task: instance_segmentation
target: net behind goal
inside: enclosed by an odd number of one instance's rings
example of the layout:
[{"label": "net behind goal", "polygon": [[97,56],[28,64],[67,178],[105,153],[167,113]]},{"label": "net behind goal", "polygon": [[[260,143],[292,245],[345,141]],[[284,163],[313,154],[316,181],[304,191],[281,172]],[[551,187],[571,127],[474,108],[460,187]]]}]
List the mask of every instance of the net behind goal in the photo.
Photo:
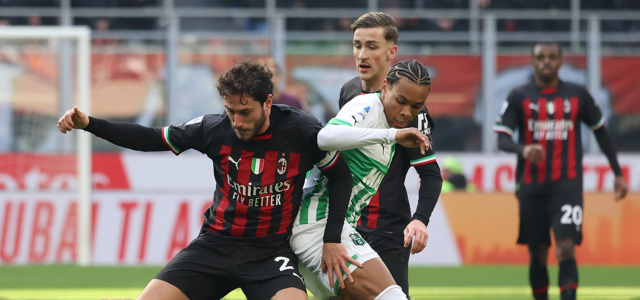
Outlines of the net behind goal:
[{"label": "net behind goal", "polygon": [[83,27],[1,27],[0,32],[0,221],[0,265],[34,263],[63,263],[76,262],[81,265],[87,265],[91,262],[90,239],[92,178],[91,173],[91,142],[89,134],[77,131],[64,135],[57,131],[56,122],[65,110],[75,105],[86,112],[90,112],[90,29]]}]

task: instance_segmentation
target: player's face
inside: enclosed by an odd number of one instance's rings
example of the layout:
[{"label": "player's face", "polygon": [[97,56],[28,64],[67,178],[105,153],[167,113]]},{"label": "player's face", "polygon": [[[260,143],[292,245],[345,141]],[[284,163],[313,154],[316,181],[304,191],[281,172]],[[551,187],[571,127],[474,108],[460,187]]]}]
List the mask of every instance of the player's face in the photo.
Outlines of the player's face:
[{"label": "player's face", "polygon": [[403,77],[401,77],[393,86],[389,87],[388,83],[385,79],[382,88],[381,100],[383,104],[385,115],[390,126],[394,128],[406,128],[410,123],[420,112],[425,103],[430,91],[430,87],[425,85],[418,85]]},{"label": "player's face", "polygon": [[272,101],[272,95],[269,95],[267,100],[262,106],[261,103],[246,95],[231,95],[223,100],[227,115],[228,115],[235,133],[239,139],[247,141],[254,137],[255,135],[263,133],[269,126],[268,117],[270,113]]},{"label": "player's face", "polygon": [[533,49],[532,60],[532,65],[538,78],[544,81],[549,81],[553,80],[558,77],[558,71],[562,64],[563,60],[558,47],[551,45],[538,45]]},{"label": "player's face", "polygon": [[384,29],[380,27],[375,28],[359,28],[354,32],[353,41],[353,46],[354,56],[360,79],[367,81],[378,76],[386,76],[386,67],[390,66],[390,61],[394,58],[398,47],[390,41],[385,40],[384,35]]}]

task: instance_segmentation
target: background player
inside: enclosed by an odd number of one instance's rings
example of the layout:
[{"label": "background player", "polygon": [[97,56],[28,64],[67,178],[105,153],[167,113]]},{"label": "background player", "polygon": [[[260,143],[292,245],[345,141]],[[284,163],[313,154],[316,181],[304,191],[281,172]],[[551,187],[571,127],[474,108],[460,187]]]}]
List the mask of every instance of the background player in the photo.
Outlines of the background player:
[{"label": "background player", "polygon": [[58,122],[58,129],[64,133],[76,129],[83,129],[117,145],[139,151],[171,151],[177,155],[189,149],[194,149],[205,154],[213,161],[216,186],[213,205],[205,212],[205,220],[199,236],[168,263],[147,286],[138,299],[219,299],[240,286],[248,299],[307,299],[305,286],[297,268],[297,259],[288,244],[290,230],[299,208],[305,174],[316,164],[329,178],[332,199],[324,237],[323,258],[338,270],[348,260],[340,237],[352,184],[349,168],[336,152],[324,152],[317,147],[317,134],[321,127],[317,120],[305,112],[288,106],[272,105],[273,84],[270,71],[263,64],[243,60],[219,78],[217,87],[224,102],[226,114],[205,115],[179,125],[160,128],[151,128],[129,123],[113,123],[88,116],[76,108],[68,111]]},{"label": "background player", "polygon": [[321,149],[332,150],[340,149],[352,172],[354,186],[342,235],[342,242],[346,247],[350,256],[362,264],[361,270],[351,266],[355,282],[339,290],[333,279],[333,271],[326,272],[320,261],[318,244],[324,225],[330,188],[320,172],[310,172],[309,179],[305,185],[305,195],[299,216],[295,223],[291,240],[292,247],[303,265],[309,269],[309,274],[304,272],[308,287],[317,297],[324,298],[338,294],[344,299],[401,299],[407,297],[396,283],[387,268],[378,255],[360,236],[355,229],[362,210],[376,193],[381,182],[388,170],[395,151],[396,143],[411,147],[420,146],[420,151],[424,154],[429,147],[428,138],[415,128],[403,128],[419,114],[430,92],[430,78],[426,68],[418,62],[414,60],[399,62],[392,68],[383,84],[381,93],[360,95],[343,107],[340,111],[318,134],[318,144]]},{"label": "background player", "polygon": [[[407,148],[401,145],[396,145],[396,150],[387,174],[384,178],[376,194],[367,207],[363,209],[361,218],[356,229],[379,255],[387,266],[397,284],[401,286],[404,293],[408,295],[408,269],[410,253],[418,253],[425,248],[428,236],[427,227],[430,217],[439,197],[442,185],[442,179],[435,155],[435,151],[432,145],[426,154],[422,154],[419,149]],[[340,94],[340,108],[358,95],[381,91],[383,81],[391,68],[391,61],[396,57],[397,49],[398,31],[394,19],[386,13],[370,12],[360,17],[352,24],[354,56],[359,75],[343,85]],[[406,175],[411,166],[415,168],[421,180],[417,210],[412,217],[405,184]],[[435,125],[424,105],[418,117],[402,127],[418,128],[431,140],[430,132]],[[413,247],[409,248],[414,237]],[[402,105],[409,105],[405,101]]]},{"label": "background player", "polygon": [[[532,49],[532,63],[535,73],[530,82],[511,91],[503,107],[495,129],[499,134],[498,149],[518,154],[516,195],[519,199],[520,213],[520,229],[518,243],[528,244],[530,256],[530,282],[535,299],[548,299],[548,289],[549,281],[547,267],[548,249],[551,243],[549,229],[553,228],[556,245],[556,254],[559,264],[559,284],[562,300],[575,299],[578,282],[578,274],[574,249],[576,244],[580,245],[582,237],[583,196],[581,122],[585,123],[594,133],[599,146],[608,159],[615,176],[614,183],[616,201],[622,199],[627,195],[627,186],[623,178],[613,145],[605,127],[604,117],[587,90],[581,86],[561,81],[558,77],[558,71],[563,62],[561,47],[555,43],[537,43]],[[511,138],[517,128],[519,135],[518,145]]]}]

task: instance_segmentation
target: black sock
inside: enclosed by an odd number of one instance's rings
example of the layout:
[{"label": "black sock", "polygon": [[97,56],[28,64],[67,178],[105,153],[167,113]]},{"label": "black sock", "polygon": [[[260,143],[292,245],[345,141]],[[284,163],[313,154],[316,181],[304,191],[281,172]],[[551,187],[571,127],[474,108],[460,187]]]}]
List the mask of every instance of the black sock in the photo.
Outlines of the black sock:
[{"label": "black sock", "polygon": [[542,266],[538,263],[530,263],[529,273],[530,285],[532,288],[533,295],[535,300],[548,300],[548,296],[549,278],[547,268],[546,266]]},{"label": "black sock", "polygon": [[558,283],[560,288],[561,294],[561,300],[575,300],[578,284],[578,274],[577,265],[575,259],[570,259],[559,262],[559,274]]}]

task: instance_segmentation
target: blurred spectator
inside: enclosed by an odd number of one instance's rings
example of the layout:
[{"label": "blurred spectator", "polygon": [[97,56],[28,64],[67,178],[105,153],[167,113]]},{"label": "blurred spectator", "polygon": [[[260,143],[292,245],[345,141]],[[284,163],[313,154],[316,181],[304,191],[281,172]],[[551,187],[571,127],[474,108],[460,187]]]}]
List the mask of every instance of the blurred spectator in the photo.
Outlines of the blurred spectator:
[{"label": "blurred spectator", "polygon": [[442,193],[448,193],[456,191],[460,191],[475,192],[475,185],[467,182],[466,178],[463,173],[463,168],[461,162],[453,156],[446,156],[442,166],[443,178]]},{"label": "blurred spectator", "polygon": [[[8,17],[0,16],[0,25],[17,25],[21,26],[28,25],[36,26],[41,25],[57,25],[57,21],[56,18],[50,17],[42,17],[34,14],[30,16],[24,16]],[[59,6],[59,0],[0,0],[0,7],[50,7]]]},{"label": "blurred spectator", "polygon": [[270,58],[266,58],[258,60],[263,63],[270,68],[273,74],[272,80],[274,85],[273,98],[273,104],[283,104],[295,107],[301,109],[308,110],[303,108],[302,102],[297,98],[292,96],[285,93],[279,89],[280,77],[280,71],[274,59]]},{"label": "blurred spectator", "polygon": [[[109,30],[116,27],[115,20],[116,19],[103,17],[104,18],[90,18],[83,17],[79,18],[75,18],[74,23],[76,25],[83,25],[88,26],[94,30]],[[71,0],[71,6],[80,8],[114,8],[118,6],[118,0]]]},{"label": "blurred spectator", "polygon": [[[468,20],[457,20],[446,18],[440,18],[442,19],[431,20],[428,25],[428,30],[433,30],[446,32],[468,30]],[[425,8],[444,9],[469,9],[469,0],[424,0],[424,4]]]}]

